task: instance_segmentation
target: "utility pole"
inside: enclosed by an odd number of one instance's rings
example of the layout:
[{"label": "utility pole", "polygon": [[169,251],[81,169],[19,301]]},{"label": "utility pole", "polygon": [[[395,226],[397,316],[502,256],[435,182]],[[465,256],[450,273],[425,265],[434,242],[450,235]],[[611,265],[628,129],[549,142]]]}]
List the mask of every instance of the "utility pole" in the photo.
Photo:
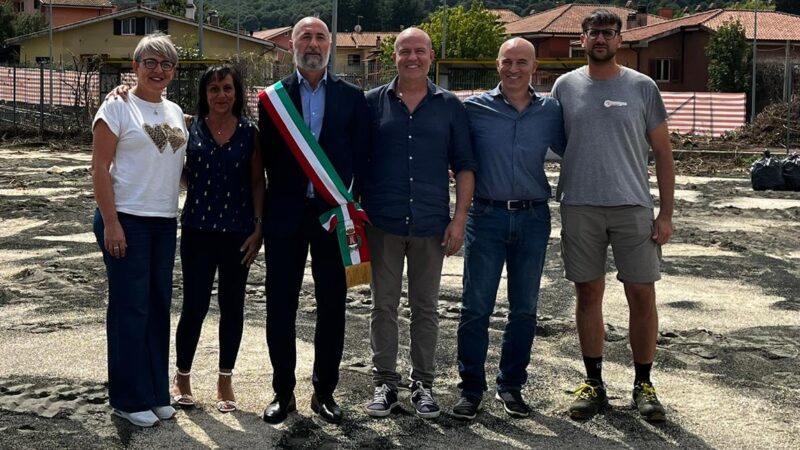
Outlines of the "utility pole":
[{"label": "utility pole", "polygon": [[757,23],[758,3],[754,7],[754,28],[752,58],[751,101],[751,115],[750,122],[754,123],[756,112],[756,77],[757,55]]},{"label": "utility pole", "polygon": [[441,54],[439,59],[442,60],[446,58],[446,45],[447,23],[448,8],[446,0],[442,0],[443,12],[442,30],[441,49]]},{"label": "utility pole", "polygon": [[333,0],[333,4],[331,26],[331,39],[332,41],[330,58],[329,63],[329,67],[335,74],[336,70],[336,49],[337,33],[338,11],[338,0]]},{"label": "utility pole", "polygon": [[53,1],[55,0],[50,0],[48,13],[49,17],[49,54],[48,58],[49,74],[49,89],[50,99],[49,101],[51,113],[52,112],[53,98]]},{"label": "utility pole", "polygon": [[204,38],[203,31],[204,19],[203,4],[203,0],[199,0],[198,3],[198,55],[199,59],[203,59],[204,51]]}]

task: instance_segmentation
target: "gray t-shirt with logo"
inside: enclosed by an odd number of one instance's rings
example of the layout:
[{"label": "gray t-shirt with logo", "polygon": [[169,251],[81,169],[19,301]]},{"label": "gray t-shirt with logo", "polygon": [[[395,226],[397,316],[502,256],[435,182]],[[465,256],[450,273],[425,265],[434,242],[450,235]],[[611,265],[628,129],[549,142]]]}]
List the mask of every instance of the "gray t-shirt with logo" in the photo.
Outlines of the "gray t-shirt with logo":
[{"label": "gray t-shirt with logo", "polygon": [[650,144],[648,133],[667,119],[667,114],[657,86],[652,79],[634,70],[623,67],[618,77],[608,80],[595,80],[588,77],[587,67],[583,66],[558,78],[552,90],[552,95],[559,100],[563,108],[567,144],[562,162],[556,197],[558,201],[571,205],[615,206],[628,205],[639,205],[652,208],[653,204],[649,189],[647,161]]}]

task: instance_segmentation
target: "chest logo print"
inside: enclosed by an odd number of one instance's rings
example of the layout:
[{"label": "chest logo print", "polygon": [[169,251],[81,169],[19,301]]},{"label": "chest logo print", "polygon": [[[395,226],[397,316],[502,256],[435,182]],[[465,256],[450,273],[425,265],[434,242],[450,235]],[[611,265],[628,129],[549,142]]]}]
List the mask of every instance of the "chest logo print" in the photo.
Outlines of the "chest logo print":
[{"label": "chest logo print", "polygon": [[166,123],[162,123],[157,125],[144,124],[144,129],[145,131],[157,147],[160,153],[163,153],[166,148],[168,142],[174,154],[186,141],[186,138],[181,128],[177,127],[171,127]]},{"label": "chest logo print", "polygon": [[605,108],[618,107],[622,107],[627,106],[627,102],[609,100],[605,100],[603,104]]}]

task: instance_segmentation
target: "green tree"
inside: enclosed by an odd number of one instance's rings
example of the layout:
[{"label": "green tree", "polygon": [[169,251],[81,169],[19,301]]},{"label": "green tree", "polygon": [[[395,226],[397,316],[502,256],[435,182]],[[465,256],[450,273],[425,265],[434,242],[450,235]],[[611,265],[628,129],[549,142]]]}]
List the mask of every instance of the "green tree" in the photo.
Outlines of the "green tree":
[{"label": "green tree", "polygon": [[381,17],[379,7],[379,2],[372,0],[340,0],[338,14],[338,30],[354,30],[356,25],[360,25],[364,31],[373,31],[381,29]]},{"label": "green tree", "polygon": [[440,58],[494,58],[504,39],[504,28],[496,23],[497,17],[485,8],[482,1],[478,0],[473,2],[469,9],[461,5],[455,7],[443,8],[431,14],[419,27],[429,34],[433,43],[433,47],[439,54],[441,47],[444,15],[447,15],[445,43],[446,55],[436,55]]},{"label": "green tree", "polygon": [[382,29],[388,31],[398,31],[418,23],[425,17],[426,12],[423,0],[382,0],[381,4],[379,9],[383,18]]},{"label": "green tree", "polygon": [[8,3],[0,3],[0,47],[5,47],[5,40],[14,37],[32,33],[41,30],[45,28],[45,22],[43,16],[15,12]]},{"label": "green tree", "polygon": [[5,3],[0,3],[0,45],[5,46],[5,40],[14,36],[13,23],[14,23],[15,15],[9,4]]},{"label": "green tree", "polygon": [[182,0],[160,0],[156,10],[177,16],[184,17],[186,10],[186,2]]},{"label": "green tree", "polygon": [[710,39],[706,52],[709,59],[708,73],[709,77],[708,86],[710,91],[721,92],[749,92],[751,77],[750,78],[752,51],[746,40],[744,28],[738,20],[725,22]]},{"label": "green tree", "polygon": [[47,27],[47,23],[43,15],[37,14],[18,13],[15,18],[13,26],[15,36],[20,36],[36,32],[44,29]]},{"label": "green tree", "polygon": [[777,11],[800,15],[800,3],[796,0],[775,0],[775,10]]},{"label": "green tree", "polygon": [[731,5],[728,9],[748,10],[752,10],[757,9],[760,11],[770,11],[775,10],[775,5],[769,3],[765,0],[749,0],[744,2]]}]

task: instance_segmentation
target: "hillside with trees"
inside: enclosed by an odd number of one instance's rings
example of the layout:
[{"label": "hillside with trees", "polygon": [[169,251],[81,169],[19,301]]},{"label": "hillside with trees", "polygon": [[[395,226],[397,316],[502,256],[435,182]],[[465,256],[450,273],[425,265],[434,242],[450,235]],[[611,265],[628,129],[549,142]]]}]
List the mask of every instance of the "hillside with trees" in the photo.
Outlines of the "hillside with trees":
[{"label": "hillside with trees", "polygon": [[[440,8],[445,3],[449,6],[463,5],[469,7],[474,0],[339,0],[338,30],[353,30],[358,23],[365,31],[398,31],[405,27],[422,23],[430,14]],[[331,20],[332,0],[299,0],[295,1],[277,0],[204,0],[204,11],[217,10],[222,18],[221,23],[230,27],[235,27],[238,3],[240,22],[245,29],[254,30],[291,25],[304,16],[317,15],[327,22]],[[690,14],[697,9],[706,10],[710,8],[751,8],[757,4],[760,9],[775,9],[800,14],[800,0],[773,0],[769,6],[766,0],[647,0],[649,11],[653,14],[663,7],[672,8],[675,16],[680,16],[686,9]],[[484,5],[488,8],[502,8],[509,9],[523,16],[553,8],[564,3],[584,3],[625,5],[629,0],[483,0]],[[145,1],[154,8],[159,3],[175,4],[180,2],[175,0]],[[129,0],[116,3],[130,3]],[[641,1],[633,0],[634,5]]]}]

